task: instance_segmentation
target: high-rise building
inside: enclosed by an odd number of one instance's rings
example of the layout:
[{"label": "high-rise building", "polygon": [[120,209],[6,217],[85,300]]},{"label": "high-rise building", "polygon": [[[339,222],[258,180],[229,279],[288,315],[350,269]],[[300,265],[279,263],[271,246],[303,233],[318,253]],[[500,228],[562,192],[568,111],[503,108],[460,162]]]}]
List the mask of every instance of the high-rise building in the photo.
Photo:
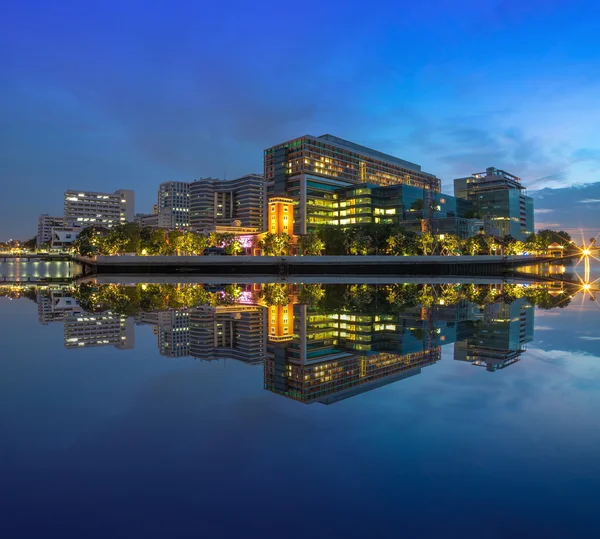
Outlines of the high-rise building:
[{"label": "high-rise building", "polygon": [[255,228],[261,232],[265,225],[264,218],[266,203],[266,189],[264,178],[257,174],[250,174],[240,178],[229,180],[220,180],[212,178],[206,178],[195,181],[190,184],[190,223],[193,230],[212,231],[218,226],[235,226],[247,228]]},{"label": "high-rise building", "polygon": [[187,228],[190,224],[190,183],[186,182],[170,181],[161,184],[158,189],[157,204],[157,214],[162,216],[162,223],[168,223],[167,228],[175,229],[178,228]]},{"label": "high-rise building", "polygon": [[38,249],[44,244],[50,244],[52,237],[53,228],[66,226],[65,218],[61,216],[50,216],[47,214],[43,214],[38,217],[38,228],[36,241]]},{"label": "high-rise building", "polygon": [[67,223],[84,227],[95,225],[109,228],[113,226],[134,220],[134,192],[130,190],[118,190],[113,193],[106,193],[85,191],[67,190],[64,196],[64,216]]},{"label": "high-rise building", "polygon": [[320,224],[329,224],[335,220],[338,208],[336,190],[341,188],[359,184],[372,184],[376,186],[407,185],[423,190],[439,192],[441,188],[441,181],[433,175],[423,172],[419,165],[398,158],[330,135],[316,137],[308,135],[267,148],[264,153],[264,175],[268,185],[268,195],[288,197],[294,200],[294,234],[305,234]]},{"label": "high-rise building", "polygon": [[472,203],[474,215],[481,218],[488,219],[499,232],[500,236],[510,235],[518,240],[525,240],[529,234],[534,233],[534,222],[533,199],[527,196],[525,187],[521,184],[521,179],[506,172],[489,166],[485,172],[475,173],[465,178],[458,178],[454,180],[454,193],[457,198],[466,200]]}]

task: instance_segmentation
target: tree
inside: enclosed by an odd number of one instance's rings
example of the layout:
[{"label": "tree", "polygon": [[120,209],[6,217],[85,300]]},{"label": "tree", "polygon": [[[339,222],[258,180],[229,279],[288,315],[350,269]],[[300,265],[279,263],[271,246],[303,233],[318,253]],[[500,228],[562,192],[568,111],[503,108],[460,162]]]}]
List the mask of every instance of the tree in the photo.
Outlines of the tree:
[{"label": "tree", "polygon": [[285,233],[270,233],[269,231],[259,243],[259,246],[263,253],[269,256],[283,256],[288,254],[291,239],[289,235]]},{"label": "tree", "polygon": [[73,245],[76,252],[81,256],[91,256],[99,253],[103,254],[107,253],[104,235],[109,231],[102,227],[91,226],[82,230],[79,234]]},{"label": "tree", "polygon": [[348,231],[341,226],[333,225],[320,225],[316,232],[317,236],[321,239],[326,247],[328,255],[340,256],[346,254],[346,249],[345,240],[348,235]]},{"label": "tree", "polygon": [[298,301],[300,304],[315,305],[319,303],[323,299],[325,292],[323,285],[315,283],[309,283],[305,284],[302,284],[300,290],[298,297]]},{"label": "tree", "polygon": [[241,243],[238,239],[234,239],[233,241],[225,245],[224,249],[226,254],[236,256],[243,251],[243,248]]},{"label": "tree", "polygon": [[430,232],[424,232],[417,237],[417,244],[420,252],[424,255],[429,255],[433,254],[434,249],[435,245],[435,239]]},{"label": "tree", "polygon": [[320,256],[325,249],[325,242],[315,233],[299,236],[298,242],[301,253],[305,255],[312,256]]},{"label": "tree", "polygon": [[373,243],[372,237],[363,233],[360,229],[352,230],[345,240],[345,243],[348,254],[355,255],[368,255]]},{"label": "tree", "polygon": [[264,285],[258,294],[259,298],[263,300],[266,305],[271,306],[280,305],[282,306],[290,304],[291,298],[288,286],[282,283],[270,283]]},{"label": "tree", "polygon": [[29,251],[33,251],[36,249],[37,243],[37,236],[34,236],[34,237],[28,240],[23,243],[23,248]]},{"label": "tree", "polygon": [[458,252],[460,252],[462,241],[458,236],[451,234],[444,234],[442,239],[441,237],[439,241],[441,249],[441,255],[454,255]]},{"label": "tree", "polygon": [[155,229],[148,227],[140,228],[139,254],[155,256],[161,254],[166,243],[166,231],[162,229]]}]

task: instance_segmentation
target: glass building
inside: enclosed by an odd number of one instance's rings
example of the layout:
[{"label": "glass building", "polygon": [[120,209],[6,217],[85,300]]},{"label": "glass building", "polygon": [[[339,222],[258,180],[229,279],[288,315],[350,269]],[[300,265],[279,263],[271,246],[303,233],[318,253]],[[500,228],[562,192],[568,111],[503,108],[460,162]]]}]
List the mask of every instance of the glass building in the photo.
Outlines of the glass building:
[{"label": "glass building", "polygon": [[500,236],[510,235],[518,240],[525,240],[527,236],[534,232],[534,222],[533,199],[527,196],[525,187],[521,183],[521,179],[506,172],[489,166],[485,172],[472,174],[470,177],[454,179],[455,197],[472,202],[474,216],[487,219],[497,228]]},{"label": "glass building", "polygon": [[318,225],[328,224],[337,217],[336,190],[358,184],[371,184],[379,186],[405,185],[428,191],[439,192],[441,188],[441,181],[433,175],[423,172],[419,165],[398,158],[330,135],[324,135],[317,137],[307,135],[272,147],[264,151],[264,175],[267,182],[269,196],[280,196],[292,198],[295,202],[294,211],[294,234],[305,234]]}]

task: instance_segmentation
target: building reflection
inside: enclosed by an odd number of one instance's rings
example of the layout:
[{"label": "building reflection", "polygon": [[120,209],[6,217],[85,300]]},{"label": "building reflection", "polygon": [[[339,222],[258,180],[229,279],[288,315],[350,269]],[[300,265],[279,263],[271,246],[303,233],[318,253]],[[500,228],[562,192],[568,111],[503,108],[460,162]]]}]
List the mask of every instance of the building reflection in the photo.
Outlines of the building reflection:
[{"label": "building reflection", "polygon": [[[307,301],[306,290],[303,286],[278,284],[239,286],[237,299],[219,302],[226,297],[224,290],[217,285],[204,288],[212,303],[189,307],[166,308],[129,316],[119,313],[116,305],[91,303],[83,296],[84,305],[97,308],[98,312],[87,312],[80,304],[82,296],[67,286],[38,290],[35,297],[40,324],[64,323],[64,346],[70,349],[107,346],[122,350],[132,349],[135,344],[135,326],[151,326],[160,355],[171,358],[192,357],[203,361],[236,360],[251,365],[263,365],[265,390],[302,402],[330,404],[421,373],[423,369],[440,361],[442,346],[453,345],[453,359],[494,372],[519,362],[533,336],[534,307],[524,296],[505,300],[503,287],[484,289],[485,301],[478,294],[480,289],[474,287],[468,300],[464,294],[458,299],[444,302],[444,294],[431,288],[425,295],[422,288],[411,289],[419,300],[396,305],[388,298],[385,305],[337,298],[331,291],[328,301]],[[549,285],[546,290],[548,298],[559,298],[566,295],[563,290]],[[319,285],[310,292],[319,297]],[[364,294],[366,289],[355,289],[353,293]],[[376,287],[366,287],[371,295]],[[183,294],[186,286],[176,288]]]},{"label": "building reflection", "polygon": [[510,304],[490,304],[481,307],[465,301],[453,306],[433,305],[428,308],[414,308],[400,314],[329,313],[317,312],[305,305],[293,305],[294,336],[284,341],[269,338],[269,353],[265,359],[264,378],[265,389],[306,403],[315,402],[330,404],[347,398],[420,373],[422,368],[434,364],[441,359],[441,346],[454,343],[454,358],[495,371],[518,361],[527,344],[533,337],[533,308],[522,298]]}]

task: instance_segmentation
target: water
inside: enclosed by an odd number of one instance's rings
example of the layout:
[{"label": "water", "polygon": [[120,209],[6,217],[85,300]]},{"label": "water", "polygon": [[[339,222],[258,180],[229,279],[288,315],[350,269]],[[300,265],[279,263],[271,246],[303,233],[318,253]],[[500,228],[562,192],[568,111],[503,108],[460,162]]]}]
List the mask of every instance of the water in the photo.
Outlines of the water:
[{"label": "water", "polygon": [[562,285],[516,286],[497,283],[477,286],[367,285],[192,285],[65,284],[3,287],[0,302],[2,337],[0,400],[3,537],[475,537],[593,537],[600,522],[597,506],[600,488],[600,360],[599,305],[583,290]]}]

